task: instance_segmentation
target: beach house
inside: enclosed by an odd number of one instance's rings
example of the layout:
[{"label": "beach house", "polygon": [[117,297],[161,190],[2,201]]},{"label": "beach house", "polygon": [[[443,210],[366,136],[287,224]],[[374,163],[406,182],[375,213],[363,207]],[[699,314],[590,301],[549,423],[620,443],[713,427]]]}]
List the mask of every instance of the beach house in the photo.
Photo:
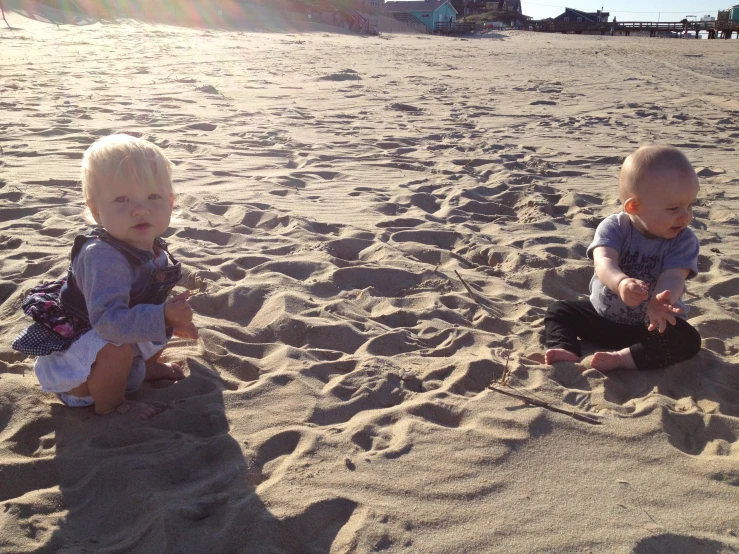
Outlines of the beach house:
[{"label": "beach house", "polygon": [[493,16],[498,20],[506,21],[512,27],[518,27],[531,18],[523,15],[522,8],[520,0],[500,0],[492,2],[487,2],[486,5],[488,9],[494,12]]},{"label": "beach house", "polygon": [[585,12],[570,8],[565,8],[565,12],[554,18],[553,19],[554,22],[575,23],[604,23],[608,21],[609,16],[609,12],[605,12],[601,10],[594,12]]},{"label": "beach house", "polygon": [[522,14],[521,0],[495,0],[493,1],[486,1],[486,9],[488,10],[500,12],[510,12],[518,14]]},{"label": "beach house", "polygon": [[393,1],[384,3],[384,13],[398,20],[425,25],[431,33],[440,29],[449,28],[451,24],[455,23],[457,18],[457,10],[454,8],[449,0],[422,0],[418,1]]}]

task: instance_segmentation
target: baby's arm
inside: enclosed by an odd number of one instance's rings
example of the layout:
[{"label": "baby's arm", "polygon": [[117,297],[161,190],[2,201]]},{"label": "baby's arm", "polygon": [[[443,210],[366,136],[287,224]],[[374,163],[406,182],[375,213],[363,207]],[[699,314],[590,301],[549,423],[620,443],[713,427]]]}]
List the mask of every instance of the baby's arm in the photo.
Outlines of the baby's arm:
[{"label": "baby's arm", "polygon": [[676,324],[676,314],[680,313],[681,309],[673,306],[671,302],[680,298],[685,288],[685,281],[691,270],[684,268],[672,268],[666,270],[661,273],[657,281],[654,295],[647,308],[647,313],[649,320],[649,330],[651,331],[656,329],[660,332],[664,332],[668,323],[672,325]]},{"label": "baby's arm", "polygon": [[618,295],[627,306],[634,307],[647,300],[648,296],[649,285],[640,280],[628,277],[620,268],[618,261],[619,257],[618,252],[615,248],[604,246],[598,246],[593,251],[593,257],[596,273],[600,281],[609,289]]},{"label": "baby's arm", "polygon": [[198,339],[198,332],[197,328],[192,321],[193,312],[187,301],[191,291],[186,291],[173,297],[164,304],[164,311],[166,326],[174,328],[174,333],[176,336],[194,339]]},{"label": "baby's arm", "polygon": [[129,296],[133,278],[133,273],[125,257],[110,246],[100,241],[95,241],[81,251],[73,265],[75,277],[84,295],[91,325],[100,336],[106,340],[118,344],[130,344],[142,342],[163,342],[167,341],[164,305],[142,304],[129,308]]}]

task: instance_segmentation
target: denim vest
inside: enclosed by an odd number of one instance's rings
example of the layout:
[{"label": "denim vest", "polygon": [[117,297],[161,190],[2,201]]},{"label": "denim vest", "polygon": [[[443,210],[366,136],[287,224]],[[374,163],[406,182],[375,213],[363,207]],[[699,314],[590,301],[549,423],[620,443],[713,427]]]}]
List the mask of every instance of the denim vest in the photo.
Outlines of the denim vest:
[{"label": "denim vest", "polygon": [[[63,280],[46,283],[32,290],[26,298],[33,301],[33,293],[41,294],[41,299],[30,303],[43,306],[41,311],[54,310],[50,313],[57,320],[62,320],[71,325],[69,333],[62,335],[52,330],[53,324],[41,317],[41,321],[34,316],[36,322],[21,332],[12,343],[12,348],[26,354],[40,356],[66,350],[78,339],[90,329],[89,316],[84,296],[76,282],[71,265],[67,277]],[[154,262],[154,255],[150,252],[138,249],[116,239],[104,230],[95,230],[86,235],[80,235],[75,238],[71,256],[72,263],[83,247],[89,240],[102,240],[124,255],[133,270],[138,270],[138,275],[132,284],[129,299],[129,308],[141,304],[163,304],[174,286],[181,279],[181,264],[168,252],[165,242],[160,238],[155,238],[155,245],[166,252],[171,264],[163,268],[157,267]],[[24,313],[32,315],[24,305]]]},{"label": "denim vest", "polygon": [[[138,277],[132,285],[129,300],[129,308],[142,304],[162,304],[181,277],[181,265],[169,252],[166,247],[166,243],[158,236],[155,240],[155,245],[160,249],[166,252],[171,264],[163,268],[157,267],[154,263],[154,255],[150,252],[133,247],[113,237],[106,231],[95,230],[86,235],[80,235],[75,238],[71,254],[72,263],[83,247],[88,241],[97,239],[105,242],[124,255],[133,269],[141,269]],[[75,280],[71,265],[66,282],[62,287],[60,293],[60,303],[64,310],[85,322],[89,323],[89,317],[84,297]]]}]

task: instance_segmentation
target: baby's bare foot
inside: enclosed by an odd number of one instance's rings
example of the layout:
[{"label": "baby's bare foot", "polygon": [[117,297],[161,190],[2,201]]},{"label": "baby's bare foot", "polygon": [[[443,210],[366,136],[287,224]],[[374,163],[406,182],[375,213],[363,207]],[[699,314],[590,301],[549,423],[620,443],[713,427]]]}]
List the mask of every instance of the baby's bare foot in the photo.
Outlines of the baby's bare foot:
[{"label": "baby's bare foot", "polygon": [[125,414],[132,413],[132,410],[136,410],[136,415],[140,421],[146,421],[163,412],[164,408],[141,402],[135,402],[126,400],[120,405],[118,407],[115,411],[120,414]]},{"label": "baby's bare foot", "polygon": [[633,359],[629,350],[627,348],[625,351],[613,352],[598,352],[594,354],[590,364],[590,366],[602,372],[606,372],[621,368],[628,369],[636,369]]},{"label": "baby's bare foot", "polygon": [[184,378],[185,376],[184,371],[179,364],[173,363],[164,363],[159,361],[149,360],[146,363],[146,368],[145,381],[172,380],[176,381]]},{"label": "baby's bare foot", "polygon": [[554,363],[562,361],[577,362],[580,360],[580,357],[573,353],[564,349],[556,348],[547,350],[545,354],[545,364],[551,365]]}]

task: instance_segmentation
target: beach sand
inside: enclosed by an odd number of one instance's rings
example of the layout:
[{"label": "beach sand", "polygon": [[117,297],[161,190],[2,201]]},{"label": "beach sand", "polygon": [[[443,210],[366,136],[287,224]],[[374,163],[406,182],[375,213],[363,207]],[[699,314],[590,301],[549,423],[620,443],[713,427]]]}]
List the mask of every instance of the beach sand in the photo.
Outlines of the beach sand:
[{"label": "beach sand", "polygon": [[[739,231],[739,162],[735,148],[739,134],[739,59],[735,42],[509,33],[465,39],[408,35],[368,37],[326,33],[269,33],[187,29],[137,23],[56,28],[9,14],[14,30],[0,29],[0,548],[3,552],[504,553],[727,553],[739,551]],[[38,387],[31,359],[11,350],[10,342],[30,321],[20,310],[21,292],[66,272],[72,238],[86,228],[78,182],[81,154],[95,139],[118,130],[138,134],[161,146],[175,163],[176,215],[167,236],[174,254],[187,268],[187,286],[203,290],[191,300],[202,336],[197,342],[175,339],[165,355],[184,364],[187,379],[141,390],[131,398],[167,408],[147,423],[125,415],[98,417],[89,409],[69,409]],[[584,298],[593,269],[584,252],[600,219],[619,210],[616,180],[624,156],[648,141],[681,147],[700,173],[701,191],[692,226],[701,241],[700,275],[689,283],[690,322],[701,332],[704,348],[695,359],[664,370],[599,372],[584,362],[543,365],[542,317],[553,300]],[[509,368],[505,389],[590,419],[585,421],[488,389]],[[480,305],[473,301],[455,272],[472,288]]]}]

